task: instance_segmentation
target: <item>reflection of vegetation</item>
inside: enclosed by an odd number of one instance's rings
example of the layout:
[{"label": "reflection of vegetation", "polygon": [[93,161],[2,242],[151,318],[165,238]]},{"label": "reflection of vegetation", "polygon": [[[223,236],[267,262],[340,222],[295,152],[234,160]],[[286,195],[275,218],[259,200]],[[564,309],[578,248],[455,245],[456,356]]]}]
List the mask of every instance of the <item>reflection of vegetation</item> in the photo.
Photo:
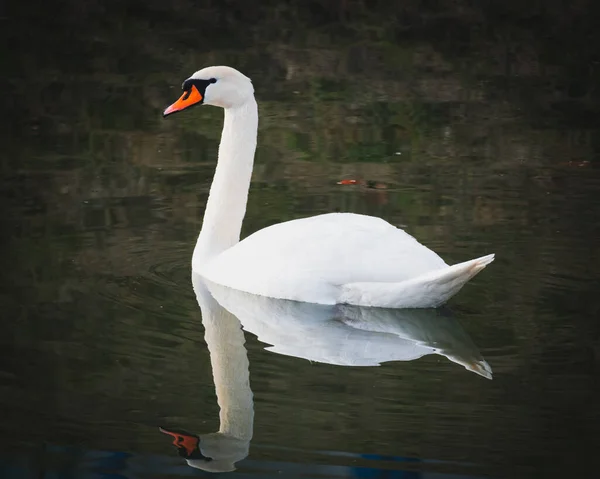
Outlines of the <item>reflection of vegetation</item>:
[{"label": "reflection of vegetation", "polygon": [[[477,278],[478,288],[466,289],[456,302],[492,314],[471,328],[501,349],[514,340],[523,357],[496,357],[515,389],[519,380],[511,375],[524,362],[534,362],[561,342],[593,338],[597,332],[579,317],[577,328],[557,330],[560,313],[585,310],[595,318],[594,284],[598,207],[593,175],[559,168],[569,160],[597,159],[597,118],[580,114],[597,109],[597,34],[593,14],[559,9],[553,1],[514,10],[511,2],[369,2],[363,1],[261,2],[260,8],[244,0],[213,2],[120,1],[60,2],[49,16],[46,4],[14,3],[9,7],[2,66],[9,119],[0,126],[3,143],[2,169],[11,173],[2,187],[2,230],[7,237],[3,305],[22,322],[4,323],[2,339],[18,358],[5,369],[18,378],[25,368],[33,395],[37,385],[48,393],[40,399],[50,414],[74,414],[72,402],[91,408],[97,393],[108,409],[139,419],[132,411],[146,410],[148,424],[166,413],[198,418],[196,403],[212,407],[207,355],[202,356],[195,304],[189,292],[188,263],[208,192],[222,121],[222,112],[205,107],[164,122],[161,109],[176,97],[183,76],[208,63],[234,64],[254,78],[261,114],[257,163],[243,234],[279,221],[321,212],[338,210],[377,214],[407,229],[452,262],[495,250],[499,257],[490,273]],[[258,391],[286,389],[295,380],[304,387],[324,387],[325,377],[296,363],[270,357],[278,369],[295,368],[291,377],[272,376],[268,365],[258,362]],[[383,373],[349,373],[348,389],[360,396],[364,388],[382,385],[389,402],[402,393],[385,368]],[[405,440],[385,425],[386,418],[370,406],[353,405],[348,416],[336,415],[336,427],[355,429],[355,417],[379,418],[378,434],[392,442]],[[406,368],[406,403],[425,425],[427,419],[409,393],[436,394],[435,380],[419,377]],[[336,187],[335,182],[344,177],[375,179],[388,183],[385,191]],[[297,412],[297,403],[270,410],[256,402],[274,438],[284,435],[270,415]],[[481,432],[496,431],[496,418],[481,411],[468,426]],[[330,425],[333,412],[307,409],[306,424]],[[506,400],[500,390],[485,392],[472,386],[483,402]],[[173,391],[155,401],[160,380]],[[531,403],[519,403],[519,413],[526,417]],[[28,409],[39,407],[38,397],[29,397]],[[83,411],[77,420],[96,427]],[[55,379],[37,379],[41,370]],[[189,371],[199,355],[199,371]]]}]

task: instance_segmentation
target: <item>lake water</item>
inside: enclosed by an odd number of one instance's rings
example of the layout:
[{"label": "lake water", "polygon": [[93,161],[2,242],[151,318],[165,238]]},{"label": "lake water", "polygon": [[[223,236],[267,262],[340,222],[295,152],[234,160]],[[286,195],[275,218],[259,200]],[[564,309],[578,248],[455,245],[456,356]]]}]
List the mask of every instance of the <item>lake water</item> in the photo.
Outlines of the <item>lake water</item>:
[{"label": "lake water", "polygon": [[[600,158],[600,40],[593,20],[599,7],[584,0],[567,8],[559,1],[524,7],[517,2],[480,6],[461,0],[445,8],[430,2],[407,2],[403,8],[365,2],[309,2],[295,6],[266,1],[260,9],[243,2],[126,2],[15,3],[3,7],[3,122],[1,127],[2,317],[0,321],[0,478],[146,478],[214,475],[188,466],[159,427],[198,434],[206,448],[226,422],[244,438],[226,446],[237,470],[230,477],[361,478],[597,477],[600,424]],[[201,107],[163,121],[161,111],[179,96],[181,82],[197,69],[214,64],[234,65],[253,79],[260,111],[259,142],[243,235],[281,221],[332,211],[348,211],[379,216],[405,229],[452,264],[494,252],[497,258],[441,310],[379,314],[352,310],[298,309],[231,296],[221,305],[194,293],[189,265],[215,165],[223,111]],[[494,374],[491,381],[463,366],[484,361]]]}]

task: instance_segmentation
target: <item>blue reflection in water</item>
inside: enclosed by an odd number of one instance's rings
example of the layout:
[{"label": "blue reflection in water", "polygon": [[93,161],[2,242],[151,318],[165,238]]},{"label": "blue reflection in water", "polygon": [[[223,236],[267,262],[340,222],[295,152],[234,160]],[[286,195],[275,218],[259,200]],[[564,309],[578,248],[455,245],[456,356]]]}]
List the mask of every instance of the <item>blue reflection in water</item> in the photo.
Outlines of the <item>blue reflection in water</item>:
[{"label": "blue reflection in water", "polygon": [[[87,450],[72,446],[45,445],[37,448],[23,449],[19,452],[0,457],[0,477],[4,479],[136,479],[170,477],[216,477],[214,474],[191,468],[180,462],[179,458],[159,455],[137,454],[96,450]],[[317,477],[324,478],[401,479],[475,479],[477,476],[420,471],[412,471],[372,467],[312,464],[277,461],[244,460],[240,462],[238,471],[229,473],[219,474],[219,477],[254,478],[284,478],[288,479]],[[333,451],[329,452],[312,452],[317,455],[346,457],[350,460],[385,461],[388,467],[393,463],[409,464],[413,467],[421,467],[433,464],[452,466],[474,466],[470,464],[461,464],[401,457],[395,457],[366,454],[361,455]],[[274,449],[268,446],[263,449]]]}]

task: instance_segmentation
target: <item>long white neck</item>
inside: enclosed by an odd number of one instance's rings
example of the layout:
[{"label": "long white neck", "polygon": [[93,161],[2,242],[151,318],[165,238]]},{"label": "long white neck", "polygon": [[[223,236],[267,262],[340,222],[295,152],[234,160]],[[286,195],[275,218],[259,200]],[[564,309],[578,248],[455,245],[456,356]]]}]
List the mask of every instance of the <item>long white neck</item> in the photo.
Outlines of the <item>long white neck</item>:
[{"label": "long white neck", "polygon": [[225,109],[224,124],[219,149],[217,165],[206,207],[202,228],[194,252],[192,262],[194,271],[201,271],[207,261],[239,242],[242,223],[245,214],[257,140],[258,112],[256,100],[252,96],[245,104],[239,107]]}]

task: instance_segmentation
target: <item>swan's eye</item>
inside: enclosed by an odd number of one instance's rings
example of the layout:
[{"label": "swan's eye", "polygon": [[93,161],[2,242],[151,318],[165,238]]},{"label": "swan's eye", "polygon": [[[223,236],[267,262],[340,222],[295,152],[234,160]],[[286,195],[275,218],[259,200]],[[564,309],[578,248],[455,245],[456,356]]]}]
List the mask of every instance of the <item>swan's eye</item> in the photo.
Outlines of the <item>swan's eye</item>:
[{"label": "swan's eye", "polygon": [[217,79],[216,78],[213,78],[209,79],[209,82],[212,83],[216,83],[217,81]]}]

